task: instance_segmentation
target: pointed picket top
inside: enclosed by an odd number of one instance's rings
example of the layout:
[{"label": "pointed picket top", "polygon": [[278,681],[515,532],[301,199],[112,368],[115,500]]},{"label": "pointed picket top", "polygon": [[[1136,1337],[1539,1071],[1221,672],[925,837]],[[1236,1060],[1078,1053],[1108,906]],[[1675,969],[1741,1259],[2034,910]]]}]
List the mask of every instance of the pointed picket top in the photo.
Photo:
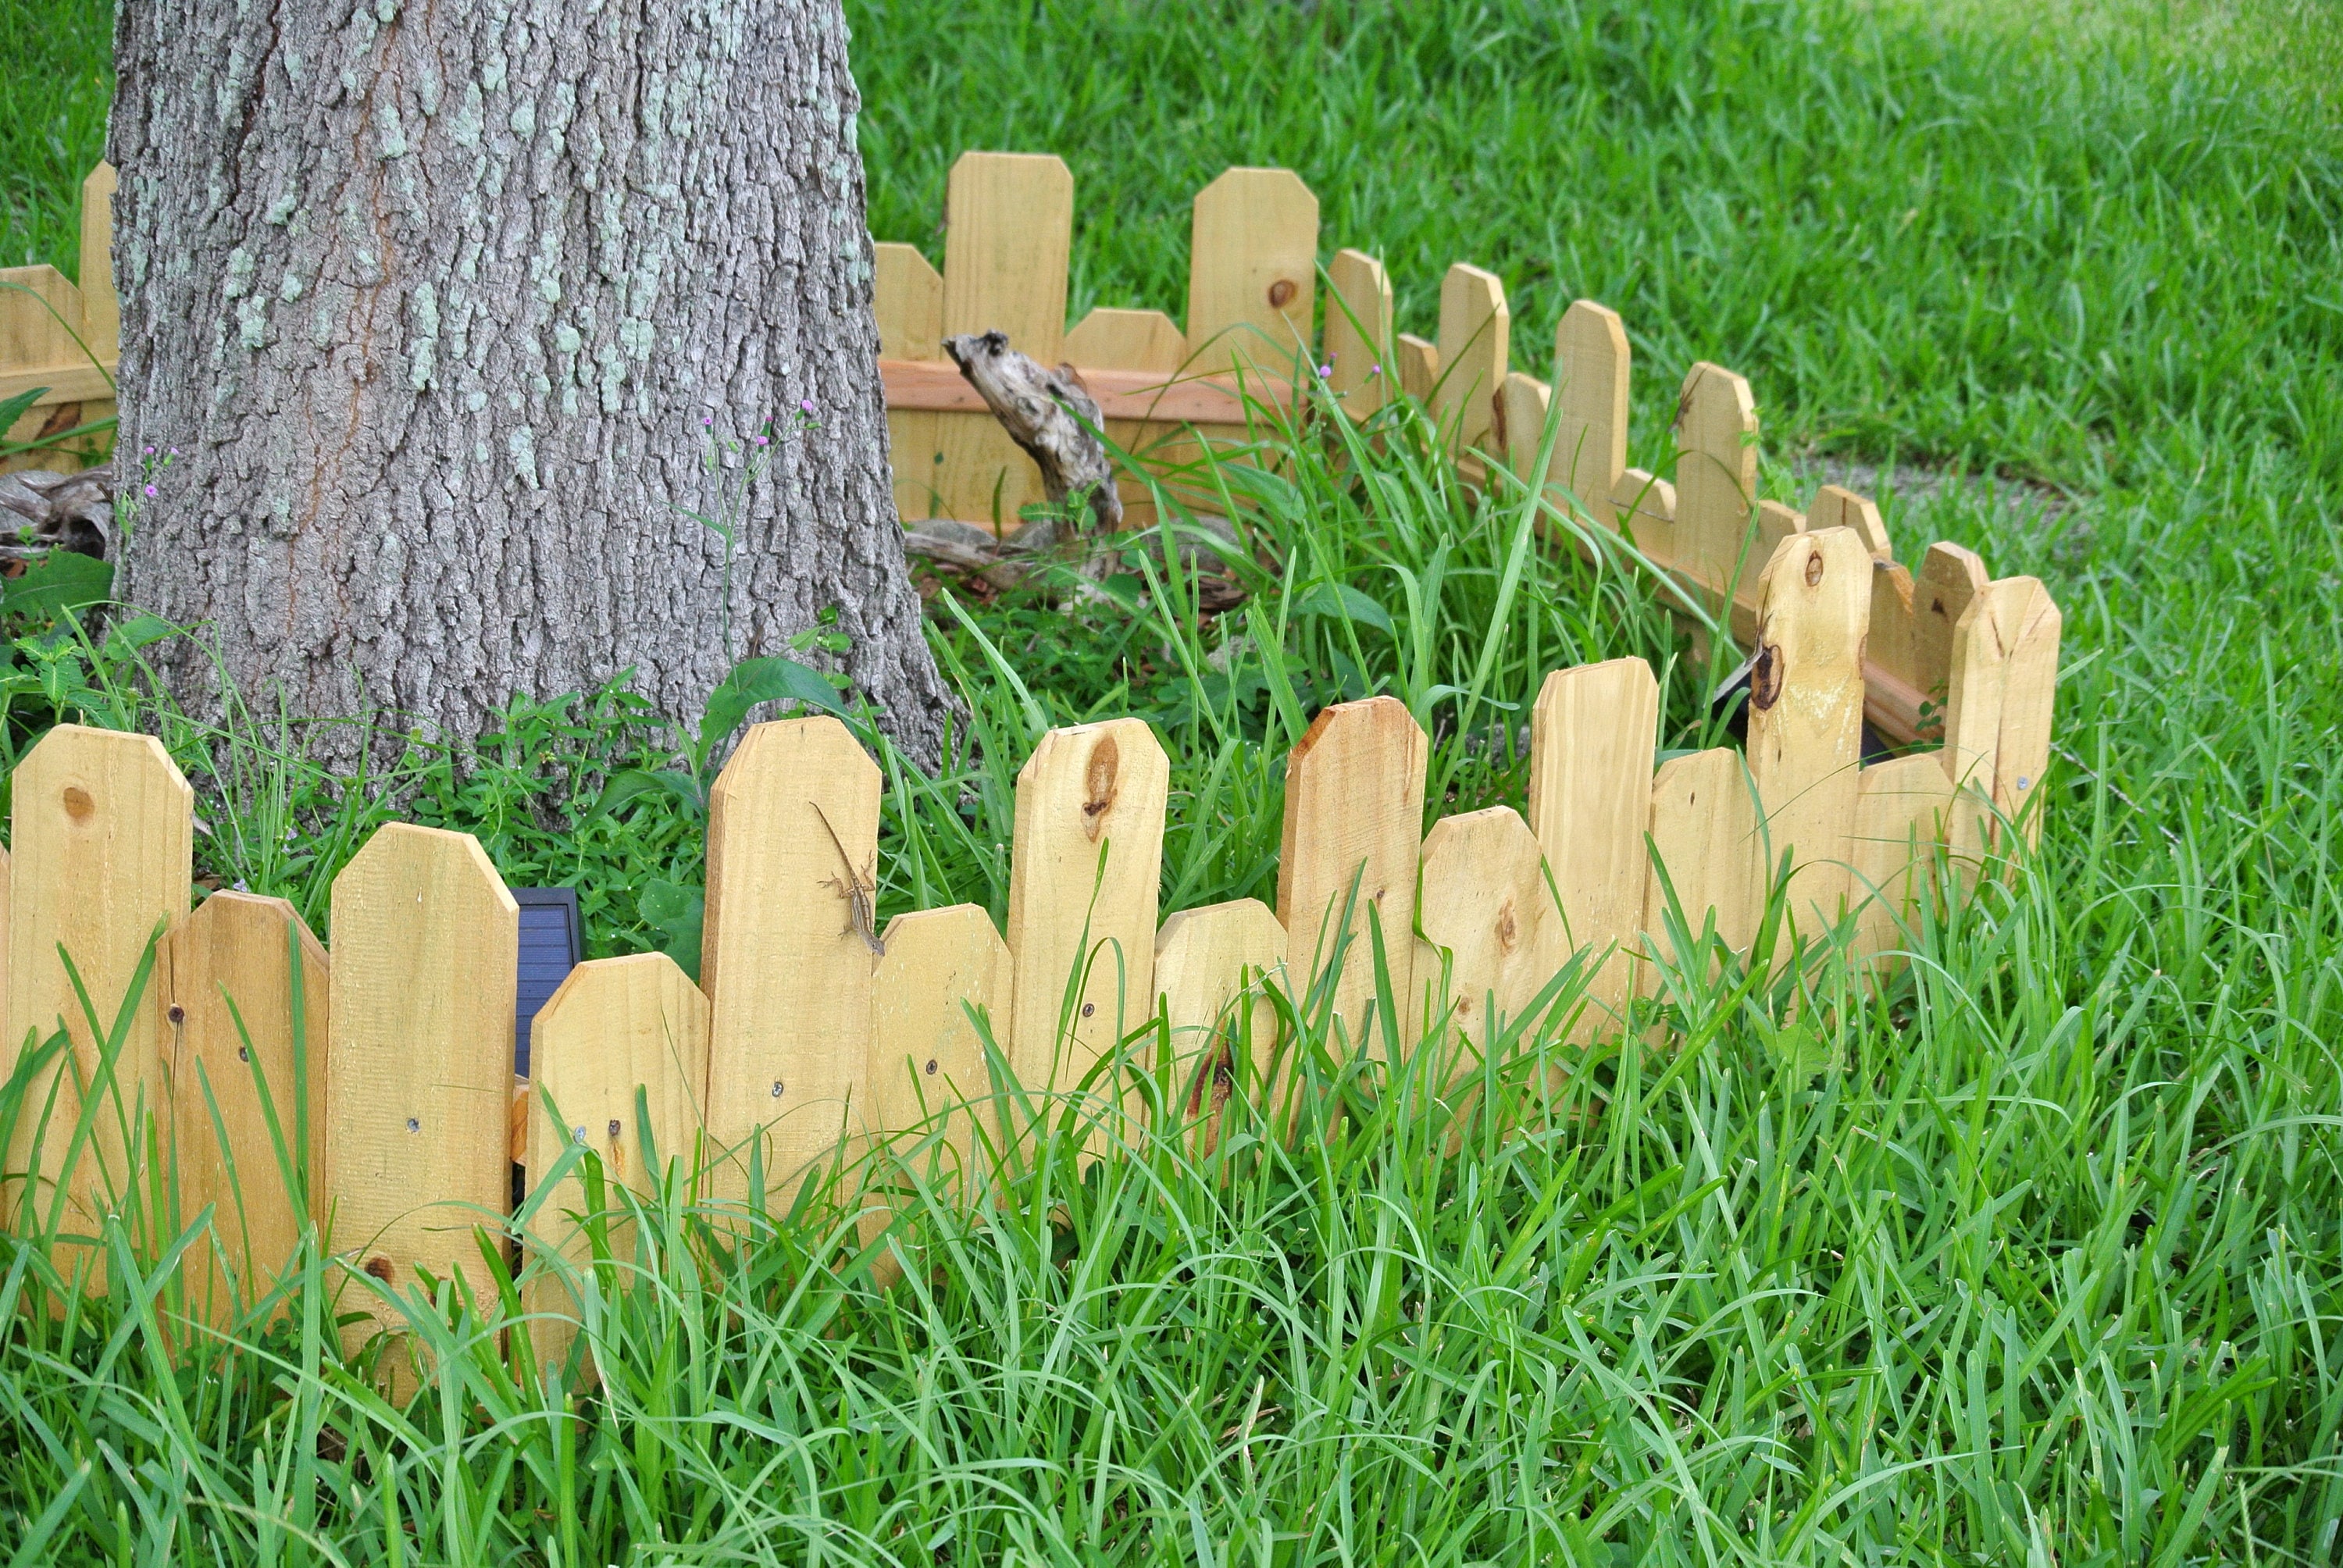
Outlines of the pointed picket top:
[{"label": "pointed picket top", "polygon": [[[1157,938],[1154,980],[1169,1028],[1173,1060],[1168,1078],[1178,1125],[1202,1124],[1204,1148],[1217,1142],[1220,1113],[1241,1082],[1233,1052],[1242,1030],[1249,1030],[1254,1074],[1267,1074],[1279,1065],[1270,1060],[1275,1040],[1275,1010],[1269,987],[1281,984],[1287,934],[1268,906],[1249,898],[1178,912],[1166,919]],[[1269,1104],[1275,1107],[1283,1097],[1272,1083]]]},{"label": "pointed picket top", "polygon": [[[213,1323],[225,1323],[239,1300],[246,1307],[268,1292],[297,1249],[304,1216],[324,1219],[312,1199],[324,1191],[331,974],[326,951],[287,900],[225,890],[209,895],[165,942],[159,980],[164,991],[169,1083],[181,1216],[187,1220],[212,1205],[216,1239],[188,1268],[192,1304]],[[297,960],[301,996],[297,1009],[292,984]]]},{"label": "pointed picket top", "polygon": [[1483,268],[1460,262],[1450,266],[1442,286],[1438,345],[1439,377],[1433,397],[1433,411],[1453,450],[1487,447],[1494,417],[1494,401],[1509,370],[1510,313],[1502,279]]},{"label": "pointed picket top", "polygon": [[[2028,843],[2038,842],[2040,809],[2034,801],[2048,760],[2062,614],[2038,579],[2020,577],[1993,581],[1973,599],[1956,629],[1948,685],[1943,763],[1953,781],[1989,797],[1994,811],[2006,820],[2023,823]],[[1956,849],[1970,844],[1956,811]]]},{"label": "pointed picket top", "polygon": [[1618,514],[1612,495],[1626,466],[1632,351],[1619,314],[1586,299],[1570,305],[1556,328],[1554,385],[1564,410],[1548,472],[1549,480],[1575,495],[1586,511],[1604,526],[1616,528]]},{"label": "pointed picket top", "polygon": [[[1486,1051],[1497,1030],[1521,1020],[1538,993],[1559,972],[1568,953],[1562,917],[1546,883],[1538,839],[1512,808],[1500,806],[1442,819],[1423,838],[1418,927],[1436,956],[1425,961],[1445,965],[1450,1023],[1473,1052]],[[1418,982],[1432,988],[1439,976],[1419,972]]]},{"label": "pointed picket top", "polygon": [[1914,579],[1910,641],[1915,685],[1923,698],[1941,702],[1947,700],[1957,628],[1969,607],[1988,586],[1989,575],[1983,559],[1972,549],[1948,541],[1931,544]]},{"label": "pointed picket top", "polygon": [[[420,1270],[441,1281],[463,1274],[480,1301],[495,1300],[472,1231],[508,1211],[518,908],[476,839],[463,833],[394,822],[378,829],[335,878],[332,895],[326,1190],[338,1245],[354,1266],[403,1293],[421,1282]],[[343,1301],[372,1320],[345,1332],[353,1344],[377,1326],[397,1332],[406,1320],[355,1289]]]},{"label": "pointed picket top", "polygon": [[1705,362],[1694,365],[1685,378],[1680,407],[1674,558],[1664,563],[1694,580],[1710,595],[1722,596],[1738,572],[1752,576],[1765,565],[1763,557],[1744,561],[1744,546],[1756,498],[1758,419],[1749,385],[1742,377]]},{"label": "pointed picket top", "polygon": [[1283,168],[1232,167],[1222,174],[1194,197],[1186,333],[1191,374],[1213,374],[1244,365],[1282,378],[1312,343],[1319,210],[1318,199],[1296,175]]},{"label": "pointed picket top", "polygon": [[[667,954],[648,953],[588,961],[574,968],[534,1018],[525,1161],[528,1189],[538,1203],[528,1232],[531,1247],[560,1257],[573,1274],[591,1261],[591,1236],[569,1216],[589,1211],[582,1161],[572,1167],[555,1194],[539,1194],[558,1159],[572,1146],[593,1153],[608,1183],[653,1193],[672,1161],[689,1171],[696,1158],[708,1061],[709,1007],[700,990]],[[547,1268],[531,1279],[525,1299],[540,1362],[565,1357],[578,1327],[580,1306],[559,1269]],[[607,1233],[614,1256],[625,1266],[635,1257],[625,1221],[611,1220]],[[605,1213],[619,1206],[612,1195],[604,1199]]]},{"label": "pointed picket top", "polygon": [[1169,316],[1158,310],[1096,307],[1065,336],[1065,359],[1081,368],[1153,370],[1169,375],[1179,370],[1185,353],[1185,337]]},{"label": "pointed picket top", "polygon": [[[92,1033],[74,985],[76,972],[105,1030],[113,1028],[151,940],[187,916],[192,863],[192,791],[159,741],[153,737],[59,724],[35,742],[14,770],[5,1056],[13,1065],[21,1050],[65,1027],[82,1083],[101,1083],[104,1035]],[[125,1181],[126,1154],[120,1131],[140,1108],[166,1121],[162,987],[151,977],[127,1025],[111,1081],[116,1094],[93,1120],[92,1139],[69,1177],[70,1198],[58,1229],[94,1237],[110,1206],[106,1187]],[[33,1080],[8,1156],[9,1171],[41,1172],[36,1194],[45,1219],[82,1102],[59,1057]],[[4,1191],[7,1222],[19,1224],[23,1187],[12,1181]],[[45,1131],[35,1127],[54,1082],[57,1097]],[[103,1261],[91,1255],[92,1282],[103,1274]]]},{"label": "pointed picket top", "polygon": [[1502,457],[1513,474],[1527,486],[1537,482],[1534,470],[1551,405],[1552,388],[1520,371],[1509,371],[1494,400],[1496,415],[1490,434],[1490,448]]},{"label": "pointed picket top", "polygon": [[1353,418],[1363,419],[1385,406],[1397,384],[1397,370],[1392,359],[1394,314],[1393,290],[1381,261],[1358,250],[1348,248],[1338,251],[1327,267],[1332,296],[1327,302],[1323,337],[1329,387]]},{"label": "pointed picket top", "polygon": [[[992,1065],[976,1018],[987,1019],[993,1050],[1006,1054],[1012,1036],[1011,953],[982,906],[964,904],[899,915],[888,927],[879,969],[875,1033],[871,1059],[873,1133],[903,1148],[936,1133],[935,1157],[924,1173],[964,1191],[986,1142],[997,1138],[1000,1125],[993,1116]],[[986,1131],[982,1138],[971,1116],[983,1115]]]},{"label": "pointed picket top", "polygon": [[1138,719],[1121,719],[1049,731],[1019,773],[1007,939],[1013,968],[1013,1066],[1021,1083],[1031,1091],[1069,1092],[1153,1012],[1152,960],[1169,779],[1169,760],[1149,725]]},{"label": "pointed picket top", "polygon": [[1843,910],[1848,891],[1849,845],[1858,796],[1864,689],[1862,650],[1869,619],[1873,564],[1865,543],[1855,530],[1843,528],[1785,538],[1762,572],[1758,647],[1750,686],[1746,748],[1750,769],[1758,789],[1769,865],[1793,854],[1788,908],[1791,920],[1810,937],[1828,930]]},{"label": "pointed picket top", "polygon": [[1403,703],[1387,695],[1324,709],[1294,749],[1288,769],[1276,914],[1287,933],[1287,969],[1297,1001],[1305,1004],[1320,976],[1341,954],[1341,972],[1332,1000],[1354,1050],[1363,1044],[1379,1055],[1385,1045],[1381,1025],[1362,1038],[1377,983],[1368,911],[1375,910],[1398,1012],[1395,1026],[1401,1045],[1412,1044],[1422,1023],[1422,999],[1414,987],[1413,942],[1429,739]]},{"label": "pointed picket top", "polygon": [[1634,989],[1634,967],[1644,910],[1649,857],[1646,842],[1659,715],[1659,688],[1648,662],[1631,657],[1549,673],[1533,710],[1532,769],[1528,795],[1530,817],[1560,898],[1557,925],[1565,934],[1564,951],[1608,952],[1588,981],[1589,1008],[1578,1039],[1614,1025]]},{"label": "pointed picket top", "polygon": [[706,1118],[717,1192],[733,1200],[750,1195],[751,1149],[761,1141],[766,1202],[786,1208],[807,1165],[837,1151],[851,1110],[864,1099],[879,938],[874,923],[881,782],[878,767],[840,721],[826,715],[756,724],[729,759],[711,792],[701,982],[711,1010]]},{"label": "pointed picket top", "polygon": [[1816,530],[1843,526],[1856,530],[1875,561],[1893,561],[1892,546],[1879,509],[1874,501],[1839,485],[1820,485],[1806,510],[1807,528]]}]

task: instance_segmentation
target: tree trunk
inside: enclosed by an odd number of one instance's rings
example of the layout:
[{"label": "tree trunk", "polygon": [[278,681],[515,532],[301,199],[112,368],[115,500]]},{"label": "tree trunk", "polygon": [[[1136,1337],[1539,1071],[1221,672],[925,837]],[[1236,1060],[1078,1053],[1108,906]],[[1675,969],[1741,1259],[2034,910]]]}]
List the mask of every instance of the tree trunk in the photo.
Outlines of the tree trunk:
[{"label": "tree trunk", "polygon": [[[854,88],[838,0],[626,0],[598,7],[541,0],[496,5],[147,0],[120,7],[110,155],[117,168],[116,274],[123,302],[120,450],[180,449],[133,518],[117,588],[137,605],[206,632],[246,699],[326,718],[385,709],[468,738],[517,692],[547,697],[636,669],[638,689],[672,715],[691,716],[736,658],[776,653],[832,603],[852,644],[841,665],[910,751],[932,756],[948,699],[923,638],[891,498]],[[216,714],[223,695],[202,651],[184,646],[166,670],[184,704]]]}]

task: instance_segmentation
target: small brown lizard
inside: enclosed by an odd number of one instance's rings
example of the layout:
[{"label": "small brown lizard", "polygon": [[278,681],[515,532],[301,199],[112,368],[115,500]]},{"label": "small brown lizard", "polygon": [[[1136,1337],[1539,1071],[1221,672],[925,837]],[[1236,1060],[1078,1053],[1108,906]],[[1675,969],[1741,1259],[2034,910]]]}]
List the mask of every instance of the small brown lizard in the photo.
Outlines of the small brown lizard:
[{"label": "small brown lizard", "polygon": [[845,881],[827,878],[823,884],[838,888],[850,905],[850,924],[844,930],[859,935],[875,956],[884,956],[885,945],[875,930],[875,886],[867,883],[852,864],[835,829],[818,802],[811,802],[833,843],[846,874]]}]

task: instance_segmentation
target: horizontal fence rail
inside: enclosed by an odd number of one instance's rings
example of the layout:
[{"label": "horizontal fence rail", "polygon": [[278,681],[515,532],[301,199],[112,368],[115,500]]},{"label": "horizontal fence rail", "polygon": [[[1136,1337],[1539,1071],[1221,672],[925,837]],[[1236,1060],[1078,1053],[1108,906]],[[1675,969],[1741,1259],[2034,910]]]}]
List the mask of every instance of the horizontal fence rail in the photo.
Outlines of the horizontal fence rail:
[{"label": "horizontal fence rail", "polygon": [[[1659,689],[1646,663],[1626,658],[1551,673],[1534,705],[1527,817],[1496,807],[1423,827],[1427,738],[1402,704],[1385,696],[1325,709],[1292,755],[1275,910],[1250,899],[1159,918],[1168,762],[1151,728],[1130,718],[1049,732],[1019,775],[1007,930],[976,905],[920,910],[872,930],[881,779],[845,725],[825,715],[755,726],[713,790],[701,986],[660,954],[578,965],[536,1018],[533,1081],[518,1099],[512,1074],[518,907],[470,837],[399,823],[380,829],[335,881],[330,955],[284,901],[216,891],[190,911],[194,803],[186,779],[153,738],[65,725],[45,734],[15,772],[5,977],[6,1029],[21,1052],[66,1035],[31,1095],[55,1099],[38,1148],[28,1114],[7,1153],[7,1215],[56,1216],[55,1234],[97,1237],[126,1155],[116,1119],[94,1117],[96,1159],[60,1160],[83,1087],[106,1081],[156,1119],[192,1213],[213,1203],[220,1241],[204,1290],[234,1272],[248,1302],[281,1265],[306,1217],[330,1216],[347,1264],[395,1287],[461,1276],[488,1297],[475,1227],[508,1212],[514,1162],[538,1186],[567,1148],[591,1149],[612,1181],[646,1180],[645,1134],[664,1155],[702,1151],[715,1195],[786,1203],[789,1181],[821,1157],[957,1116],[946,1141],[966,1156],[998,1063],[1031,1091],[1067,1092],[1128,1041],[1170,1040],[1170,1078],[1192,1111],[1217,1108],[1232,1085],[1216,1060],[1237,1015],[1282,992],[1301,1000],[1343,954],[1327,1006],[1354,1050],[1494,1039],[1576,958],[1587,982],[1547,1028],[1578,1040],[1613,1031],[1671,962],[1674,921],[1746,949],[1774,896],[1794,929],[1890,963],[1937,866],[1967,878],[2039,821],[2021,802],[2047,745],[2059,612],[2029,578],[1986,585],[1951,628],[1945,746],[1863,767],[1861,651],[1882,575],[1862,529],[1838,526],[1784,537],[1759,574],[1748,746],[1655,759]],[[282,1151],[304,1151],[314,1191],[273,1181]],[[136,1008],[116,1018],[157,938],[157,958]],[[1378,1017],[1377,945],[1397,1016]]]}]

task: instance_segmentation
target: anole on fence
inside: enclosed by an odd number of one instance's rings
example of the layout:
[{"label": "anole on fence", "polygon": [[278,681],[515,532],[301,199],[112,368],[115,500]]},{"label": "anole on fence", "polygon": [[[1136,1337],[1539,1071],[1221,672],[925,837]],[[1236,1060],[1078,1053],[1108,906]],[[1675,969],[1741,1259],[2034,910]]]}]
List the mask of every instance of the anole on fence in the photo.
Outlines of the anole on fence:
[{"label": "anole on fence", "polygon": [[858,934],[876,956],[884,956],[885,945],[875,931],[875,886],[868,885],[854,867],[838,834],[819,803],[811,801],[836,849],[847,877],[842,884],[836,879],[826,879],[824,884],[838,887],[850,904],[850,924],[846,930]]}]

